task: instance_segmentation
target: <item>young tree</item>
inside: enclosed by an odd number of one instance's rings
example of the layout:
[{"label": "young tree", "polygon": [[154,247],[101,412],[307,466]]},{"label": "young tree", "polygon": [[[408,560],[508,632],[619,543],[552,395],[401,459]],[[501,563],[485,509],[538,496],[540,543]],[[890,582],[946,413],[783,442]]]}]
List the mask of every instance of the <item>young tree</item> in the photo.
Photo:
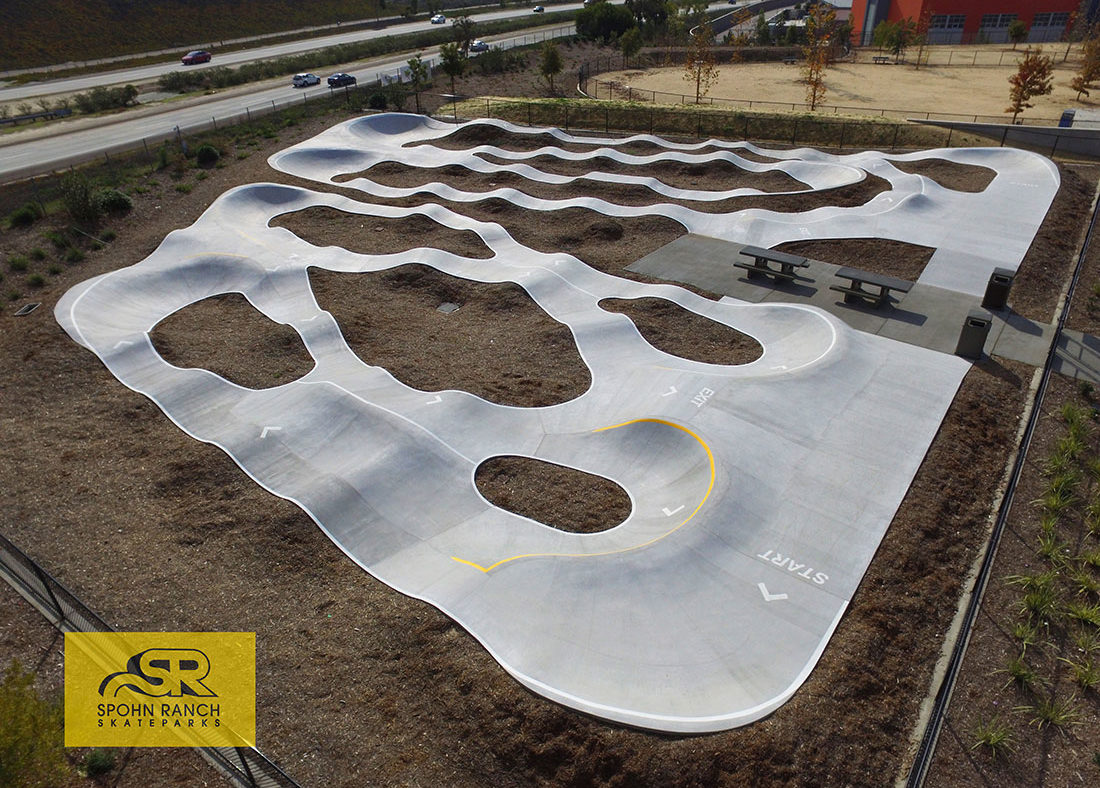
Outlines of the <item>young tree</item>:
[{"label": "young tree", "polygon": [[563,58],[556,44],[550,41],[544,43],[540,53],[539,70],[542,77],[548,82],[551,93],[555,93],[554,77],[562,71],[564,67]]},{"label": "young tree", "polygon": [[929,32],[931,28],[931,19],[934,14],[932,7],[925,7],[922,11],[917,20],[915,25],[914,34],[915,38],[914,42],[917,46],[918,50],[916,59],[915,70],[919,70],[921,65],[925,48],[929,42]]},{"label": "young tree", "polygon": [[762,46],[767,46],[772,43],[771,34],[763,12],[760,12],[756,20],[755,37],[755,43]]},{"label": "young tree", "polygon": [[452,24],[452,29],[455,41],[458,45],[463,55],[468,55],[471,42],[476,38],[476,22],[468,16],[463,16],[454,20]]},{"label": "young tree", "polygon": [[1026,40],[1028,36],[1029,30],[1023,21],[1017,18],[1009,25],[1008,32],[1008,37],[1013,43],[1013,50],[1015,50],[1018,44]]},{"label": "young tree", "polygon": [[913,41],[915,37],[916,26],[912,19],[907,18],[895,21],[884,20],[875,27],[873,33],[873,44],[890,52],[895,58],[895,62],[899,62],[905,50]]},{"label": "young tree", "polygon": [[1018,63],[1018,71],[1010,79],[1010,105],[1004,112],[1013,112],[1012,122],[1015,123],[1018,116],[1024,109],[1032,107],[1030,99],[1036,96],[1047,95],[1052,92],[1053,70],[1053,63],[1050,57],[1042,55],[1042,47],[1033,50],[1029,47],[1025,52],[1023,57]]},{"label": "young tree", "polygon": [[708,22],[704,22],[692,29],[690,46],[685,58],[685,71],[683,75],[684,80],[694,84],[696,91],[696,104],[700,103],[701,97],[706,94],[718,78],[718,74],[713,53],[713,32]]},{"label": "young tree", "polygon": [[421,106],[419,98],[420,92],[428,85],[428,66],[418,55],[407,61],[410,79],[410,85],[415,97],[416,113],[421,114]]},{"label": "young tree", "polygon": [[1091,38],[1084,41],[1081,66],[1071,82],[1071,86],[1077,93],[1076,100],[1080,101],[1081,94],[1089,95],[1089,89],[1100,76],[1100,39]]},{"label": "young tree", "polygon": [[1081,0],[1077,9],[1070,13],[1063,35],[1063,40],[1068,44],[1063,54],[1062,63],[1066,62],[1074,43],[1093,36],[1094,28],[1088,21],[1088,16],[1091,0]]},{"label": "young tree", "polygon": [[468,64],[467,58],[460,49],[457,43],[451,43],[443,44],[440,48],[440,69],[450,77],[452,97],[457,94],[455,84],[456,78],[462,76]]},{"label": "young tree", "polygon": [[640,30],[636,27],[632,27],[619,38],[619,46],[624,59],[632,58],[637,55],[642,47],[643,41]]},{"label": "young tree", "polygon": [[811,111],[815,111],[817,105],[823,101],[826,91],[824,76],[831,49],[830,39],[836,28],[836,14],[833,8],[815,4],[806,19],[806,33],[807,41],[802,50],[804,59],[803,73],[807,87],[807,101]]}]

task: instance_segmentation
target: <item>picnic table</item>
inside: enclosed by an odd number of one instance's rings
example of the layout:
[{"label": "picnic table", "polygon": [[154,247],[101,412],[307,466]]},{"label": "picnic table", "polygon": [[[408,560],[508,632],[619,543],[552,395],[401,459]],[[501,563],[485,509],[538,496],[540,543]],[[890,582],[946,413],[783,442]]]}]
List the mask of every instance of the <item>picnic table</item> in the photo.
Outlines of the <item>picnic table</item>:
[{"label": "picnic table", "polygon": [[873,62],[876,64],[890,64],[892,61],[890,57],[882,55],[873,56]]},{"label": "picnic table", "polygon": [[904,293],[909,292],[912,286],[911,282],[898,278],[847,267],[841,267],[835,272],[836,276],[849,282],[848,286],[832,285],[829,289],[843,293],[846,304],[862,300],[877,308],[890,301],[890,293],[895,290]]},{"label": "picnic table", "polygon": [[738,260],[734,262],[734,266],[746,270],[750,278],[759,275],[769,276],[776,281],[792,281],[806,278],[797,276],[795,269],[807,267],[808,263],[805,257],[755,246],[747,245],[741,249],[740,254],[753,258],[753,262]]}]

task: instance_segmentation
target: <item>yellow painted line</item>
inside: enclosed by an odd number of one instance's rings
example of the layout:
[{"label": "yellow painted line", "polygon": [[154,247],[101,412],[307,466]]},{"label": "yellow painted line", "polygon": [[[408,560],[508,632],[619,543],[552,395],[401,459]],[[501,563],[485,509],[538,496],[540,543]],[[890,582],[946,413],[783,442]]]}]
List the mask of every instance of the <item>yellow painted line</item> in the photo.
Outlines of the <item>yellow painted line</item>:
[{"label": "yellow painted line", "polygon": [[475,568],[486,574],[499,566],[518,559],[542,557],[577,558],[584,558],[624,553],[647,547],[667,537],[681,528],[697,514],[708,498],[713,488],[715,480],[715,463],[713,454],[708,445],[693,431],[673,422],[656,418],[642,418],[594,430],[594,432],[602,432],[642,422],[650,422],[662,424],[681,430],[695,439],[705,450],[708,458],[710,478],[706,492],[698,504],[687,518],[665,533],[639,544],[614,550],[591,553],[533,553],[521,554],[502,559],[486,567],[473,561],[453,556],[452,560]]}]

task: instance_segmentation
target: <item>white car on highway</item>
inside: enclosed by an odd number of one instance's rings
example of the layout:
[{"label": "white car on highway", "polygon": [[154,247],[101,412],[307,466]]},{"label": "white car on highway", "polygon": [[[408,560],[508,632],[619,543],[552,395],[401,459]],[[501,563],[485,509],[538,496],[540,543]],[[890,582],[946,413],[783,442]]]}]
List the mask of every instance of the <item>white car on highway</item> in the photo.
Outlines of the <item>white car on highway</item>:
[{"label": "white car on highway", "polygon": [[292,85],[295,87],[305,87],[320,84],[320,78],[316,75],[311,73],[295,74],[292,79]]},{"label": "white car on highway", "polygon": [[446,17],[442,14],[436,14],[430,18],[430,23],[434,25],[435,24],[444,24],[446,21]]}]

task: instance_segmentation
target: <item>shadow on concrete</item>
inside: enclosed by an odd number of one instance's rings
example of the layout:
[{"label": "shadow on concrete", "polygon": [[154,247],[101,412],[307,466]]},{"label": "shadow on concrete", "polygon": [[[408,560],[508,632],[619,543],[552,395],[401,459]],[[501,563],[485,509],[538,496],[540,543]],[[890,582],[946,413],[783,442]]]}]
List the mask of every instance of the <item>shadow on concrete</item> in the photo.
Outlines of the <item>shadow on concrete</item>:
[{"label": "shadow on concrete", "polygon": [[835,306],[869,315],[906,323],[917,326],[923,326],[928,319],[926,315],[902,309],[894,301],[881,307],[876,307],[862,302],[850,303],[842,299],[834,302]]}]

